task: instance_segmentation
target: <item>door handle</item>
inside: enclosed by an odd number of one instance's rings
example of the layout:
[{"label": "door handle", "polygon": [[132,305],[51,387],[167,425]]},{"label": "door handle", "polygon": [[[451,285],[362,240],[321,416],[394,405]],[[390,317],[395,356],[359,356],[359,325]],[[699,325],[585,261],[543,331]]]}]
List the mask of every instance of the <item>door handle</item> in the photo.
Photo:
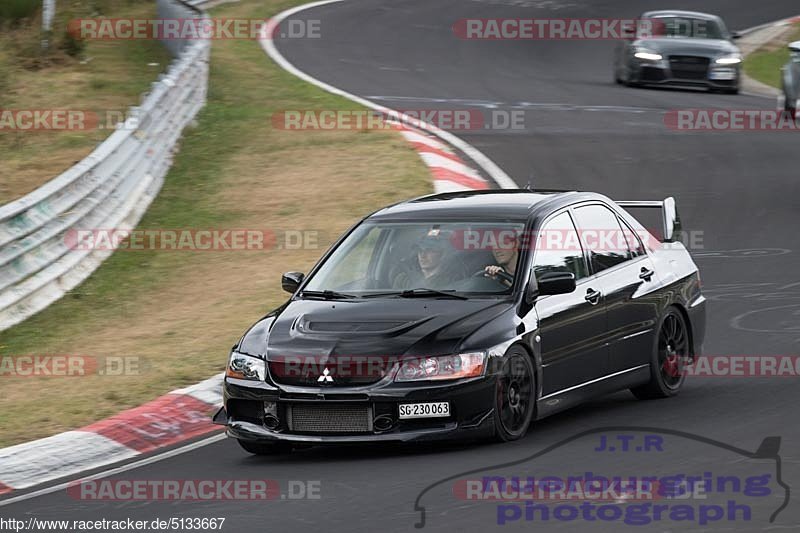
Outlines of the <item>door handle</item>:
[{"label": "door handle", "polygon": [[649,269],[646,267],[642,267],[639,277],[641,279],[648,282],[651,281],[652,278],[654,274],[654,271]]},{"label": "door handle", "polygon": [[589,288],[584,299],[592,305],[596,305],[599,301],[602,293],[593,289]]}]

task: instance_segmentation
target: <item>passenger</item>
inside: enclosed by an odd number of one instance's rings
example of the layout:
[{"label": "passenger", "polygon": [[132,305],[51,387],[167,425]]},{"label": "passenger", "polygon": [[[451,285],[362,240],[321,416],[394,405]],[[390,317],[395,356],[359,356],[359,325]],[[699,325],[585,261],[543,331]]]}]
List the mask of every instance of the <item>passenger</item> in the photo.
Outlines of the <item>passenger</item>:
[{"label": "passenger", "polygon": [[392,282],[393,287],[407,289],[426,288],[443,290],[452,289],[453,283],[466,277],[466,273],[463,265],[455,265],[450,261],[453,249],[449,237],[449,232],[443,232],[437,229],[432,229],[414,245],[415,255],[411,260],[404,261],[398,274],[393,277]]}]

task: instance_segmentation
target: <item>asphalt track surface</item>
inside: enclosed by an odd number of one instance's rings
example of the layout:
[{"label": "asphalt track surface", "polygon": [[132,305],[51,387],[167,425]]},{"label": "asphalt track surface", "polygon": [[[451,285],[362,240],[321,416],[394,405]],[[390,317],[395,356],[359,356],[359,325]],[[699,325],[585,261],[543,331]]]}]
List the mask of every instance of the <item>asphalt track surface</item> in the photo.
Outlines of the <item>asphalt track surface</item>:
[{"label": "asphalt track surface", "polygon": [[[665,4],[648,0],[350,0],[305,11],[297,17],[322,20],[322,39],[280,40],[278,49],[300,69],[328,83],[387,106],[402,109],[474,109],[525,110],[523,131],[457,131],[458,135],[485,153],[521,185],[596,190],[617,199],[657,199],[675,195],[686,227],[703,234],[703,248],[695,251],[709,303],[705,353],[715,355],[796,355],[800,350],[800,259],[798,134],[757,132],[674,132],[664,126],[665,112],[689,108],[774,109],[775,101],[755,96],[727,96],[687,90],[632,89],[614,85],[611,74],[612,42],[516,41],[466,41],[455,38],[450,26],[460,18],[551,17],[634,17],[644,10],[671,7],[716,12],[735,30],[798,14],[800,7],[795,0],[698,0]],[[421,518],[414,504],[421,491],[442,479],[504,474],[565,477],[590,470],[599,475],[699,474],[749,476],[776,472],[775,460],[751,459],[722,445],[755,452],[764,437],[781,436],[781,477],[790,487],[800,486],[800,387],[794,378],[699,378],[689,380],[678,398],[640,403],[627,392],[612,395],[537,423],[526,439],[510,444],[314,448],[278,458],[252,458],[227,439],[120,475],[115,479],[278,479],[284,492],[288,480],[320,481],[320,499],[261,502],[102,502],[77,500],[60,491],[0,508],[1,517],[69,519],[141,519],[180,517],[226,517],[224,531],[411,531]],[[752,504],[751,520],[720,521],[703,526],[696,521],[661,520],[636,528],[602,520],[525,520],[525,515],[501,528],[569,531],[670,530],[799,530],[800,504],[791,500],[771,525],[767,518],[784,503],[786,492],[773,479],[769,497],[734,496],[735,501]],[[454,481],[445,481],[422,495],[427,531],[475,531],[497,528],[498,504],[460,500],[454,493]],[[598,452],[599,434],[662,435],[663,451],[639,448]],[[647,426],[687,432],[714,442],[645,430],[601,429],[613,426]],[[585,430],[599,430],[536,458],[528,457]],[[469,476],[461,473],[482,467],[488,470]],[[520,463],[503,469],[491,466],[515,461]]]}]

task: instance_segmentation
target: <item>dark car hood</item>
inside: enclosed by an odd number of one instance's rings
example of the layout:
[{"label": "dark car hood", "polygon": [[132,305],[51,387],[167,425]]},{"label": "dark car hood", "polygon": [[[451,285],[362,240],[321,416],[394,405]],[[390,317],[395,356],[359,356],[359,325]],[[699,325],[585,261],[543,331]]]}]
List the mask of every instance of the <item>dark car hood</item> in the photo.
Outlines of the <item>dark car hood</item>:
[{"label": "dark car hood", "polygon": [[729,41],[725,40],[703,39],[656,38],[640,39],[633,44],[640,46],[665,55],[695,55],[712,58],[728,54],[739,53],[739,49]]},{"label": "dark car hood", "polygon": [[[254,355],[266,356],[270,361],[288,356],[315,357],[337,355],[437,355],[453,353],[461,349],[482,349],[490,346],[464,346],[464,340],[497,316],[514,308],[510,300],[478,299],[466,300],[444,299],[404,299],[399,298],[349,301],[294,300],[257,324],[243,337],[239,347],[240,351]],[[514,331],[513,325],[504,331]],[[478,338],[470,341],[481,343]]]}]

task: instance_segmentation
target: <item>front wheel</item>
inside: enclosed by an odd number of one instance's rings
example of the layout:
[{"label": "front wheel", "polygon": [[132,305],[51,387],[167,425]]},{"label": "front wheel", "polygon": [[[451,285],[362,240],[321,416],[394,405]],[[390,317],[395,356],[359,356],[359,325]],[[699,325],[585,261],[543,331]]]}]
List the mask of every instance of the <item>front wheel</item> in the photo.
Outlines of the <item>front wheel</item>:
[{"label": "front wheel", "polygon": [[784,103],[784,109],[788,116],[795,118],[797,115],[797,105],[796,107],[797,100],[795,99],[785,98]]},{"label": "front wheel", "polygon": [[494,420],[496,440],[504,442],[516,440],[524,436],[528,430],[533,417],[536,393],[534,371],[533,365],[530,357],[526,351],[519,347],[512,347],[503,358],[502,367],[496,379]]},{"label": "front wheel", "polygon": [[687,324],[682,314],[675,307],[670,307],[661,321],[650,364],[651,377],[649,382],[642,386],[630,389],[638,399],[650,399],[671,397],[678,394],[685,380],[686,374],[686,365],[691,357],[690,339]]},{"label": "front wheel", "polygon": [[292,451],[292,447],[289,443],[281,442],[269,443],[240,440],[237,440],[242,448],[249,453],[262,456],[265,455],[273,455],[290,453]]}]

